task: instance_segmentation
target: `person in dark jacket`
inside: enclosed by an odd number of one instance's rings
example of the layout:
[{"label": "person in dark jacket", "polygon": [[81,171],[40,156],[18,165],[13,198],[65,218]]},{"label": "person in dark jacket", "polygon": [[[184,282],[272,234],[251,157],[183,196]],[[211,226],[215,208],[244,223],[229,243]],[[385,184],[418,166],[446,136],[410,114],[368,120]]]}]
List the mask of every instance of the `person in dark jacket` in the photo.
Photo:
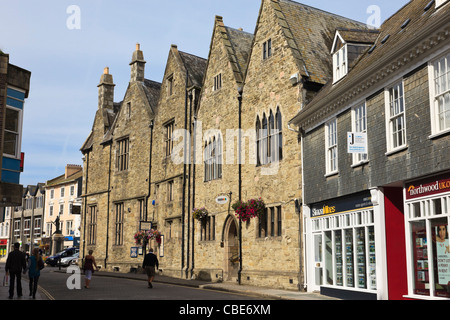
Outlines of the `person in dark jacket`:
[{"label": "person in dark jacket", "polygon": [[149,248],[149,253],[145,255],[142,267],[146,271],[148,279],[148,288],[153,288],[152,283],[153,280],[155,275],[155,265],[157,270],[159,268],[159,264],[158,260],[156,256],[153,252],[153,248]]},{"label": "person in dark jacket", "polygon": [[18,297],[22,296],[21,276],[21,272],[25,273],[27,266],[25,256],[25,254],[19,250],[20,246],[20,243],[14,243],[14,251],[10,252],[7,259],[5,269],[6,273],[10,275],[9,299],[13,299],[14,292],[15,280],[17,283],[17,293]]}]

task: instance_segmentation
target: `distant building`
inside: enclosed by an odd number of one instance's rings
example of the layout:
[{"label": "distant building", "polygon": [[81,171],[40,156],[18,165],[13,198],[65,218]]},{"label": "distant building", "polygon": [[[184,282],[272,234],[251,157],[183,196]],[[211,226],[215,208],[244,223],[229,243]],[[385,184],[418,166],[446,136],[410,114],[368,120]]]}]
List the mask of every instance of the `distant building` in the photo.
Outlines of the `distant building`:
[{"label": "distant building", "polygon": [[80,230],[81,189],[83,171],[80,165],[67,164],[65,169],[65,173],[62,175],[47,181],[45,185],[45,214],[43,227],[44,231],[43,247],[46,253],[50,253],[52,242],[52,237],[56,229],[54,222],[59,216],[59,228],[65,238],[63,245],[64,249],[65,247],[79,246]]},{"label": "distant building", "polygon": [[23,170],[23,153],[21,152],[22,130],[24,106],[25,99],[28,97],[29,91],[31,72],[28,71],[9,63],[9,55],[0,51],[0,154],[0,207],[15,206],[21,206],[22,202],[22,187],[20,184],[20,174]]}]

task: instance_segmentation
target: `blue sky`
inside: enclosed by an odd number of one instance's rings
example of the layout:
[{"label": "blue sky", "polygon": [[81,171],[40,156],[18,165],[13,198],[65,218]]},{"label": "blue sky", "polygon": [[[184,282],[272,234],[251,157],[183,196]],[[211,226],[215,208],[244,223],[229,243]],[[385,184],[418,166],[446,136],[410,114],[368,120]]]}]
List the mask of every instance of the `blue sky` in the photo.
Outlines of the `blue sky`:
[{"label": "blue sky", "polygon": [[[23,124],[22,150],[25,154],[25,165],[20,182],[25,186],[47,181],[64,173],[65,164],[82,164],[80,148],[90,132],[97,105],[97,86],[104,67],[108,66],[115,82],[115,101],[122,101],[129,80],[130,72],[129,64],[136,43],[140,43],[146,60],[146,78],[161,82],[171,43],[176,45],[181,50],[207,59],[215,15],[223,16],[225,25],[253,33],[262,0],[168,0],[164,1],[144,0],[121,1],[117,0],[48,0],[44,1],[26,0],[0,0],[0,49],[10,55],[10,62],[32,72],[30,96],[26,101]],[[406,4],[408,0],[346,0],[304,0],[299,2],[362,22],[376,23],[376,12],[372,8],[379,9],[381,23]],[[79,20],[72,20],[74,12],[66,10],[73,4],[79,7]],[[68,22],[80,21],[79,28],[69,29]]]}]

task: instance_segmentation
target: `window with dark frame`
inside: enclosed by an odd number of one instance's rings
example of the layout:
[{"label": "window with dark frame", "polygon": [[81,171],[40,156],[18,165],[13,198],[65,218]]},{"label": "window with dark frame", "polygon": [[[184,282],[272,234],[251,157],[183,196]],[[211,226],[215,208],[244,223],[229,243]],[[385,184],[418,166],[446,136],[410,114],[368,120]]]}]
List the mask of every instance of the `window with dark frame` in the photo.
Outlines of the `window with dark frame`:
[{"label": "window with dark frame", "polygon": [[97,206],[90,206],[89,209],[88,216],[88,238],[87,236],[88,241],[88,245],[94,245],[96,244],[97,224]]},{"label": "window with dark frame", "polygon": [[214,82],[213,91],[216,91],[221,89],[222,87],[222,77],[220,72],[219,74],[214,77]]},{"label": "window with dark frame", "polygon": [[271,109],[269,119],[264,112],[261,122],[259,115],[256,120],[256,148],[257,156],[256,154],[257,166],[258,166],[276,162],[282,160],[283,156],[283,149],[282,142],[283,144],[282,131],[282,117],[279,107],[276,112],[275,117]]},{"label": "window with dark frame", "polygon": [[270,57],[272,56],[272,43],[271,39],[269,39],[263,43],[263,60],[265,60]]},{"label": "window with dark frame", "polygon": [[124,220],[124,203],[118,203],[116,204],[115,205],[115,245],[123,245],[123,236]]},{"label": "window with dark frame", "polygon": [[117,155],[117,170],[120,171],[124,171],[128,170],[129,166],[129,140],[130,139],[127,138],[117,141],[117,151],[116,149]]},{"label": "window with dark frame", "polygon": [[165,156],[167,157],[171,156],[173,149],[173,139],[174,125],[174,121],[172,121],[164,126],[165,130]]}]

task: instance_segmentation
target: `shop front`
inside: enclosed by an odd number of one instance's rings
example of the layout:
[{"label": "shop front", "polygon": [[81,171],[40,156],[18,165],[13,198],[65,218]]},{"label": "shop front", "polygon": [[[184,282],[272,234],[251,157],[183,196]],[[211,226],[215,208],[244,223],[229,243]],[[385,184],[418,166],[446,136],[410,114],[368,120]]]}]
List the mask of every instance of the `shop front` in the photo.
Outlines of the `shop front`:
[{"label": "shop front", "polygon": [[448,225],[450,218],[450,172],[442,175],[405,183],[404,189],[405,209],[405,221],[408,275],[408,297],[416,299],[441,299],[450,300],[450,248],[448,232]]},{"label": "shop front", "polygon": [[374,300],[382,298],[383,285],[379,273],[383,259],[381,252],[384,243],[383,228],[379,228],[383,223],[378,202],[379,194],[378,190],[367,191],[310,205],[306,209],[310,216],[306,218],[307,232],[306,239],[311,239],[307,244],[307,263],[308,267],[307,278],[308,291],[318,291],[322,294],[345,299],[355,299]]}]

